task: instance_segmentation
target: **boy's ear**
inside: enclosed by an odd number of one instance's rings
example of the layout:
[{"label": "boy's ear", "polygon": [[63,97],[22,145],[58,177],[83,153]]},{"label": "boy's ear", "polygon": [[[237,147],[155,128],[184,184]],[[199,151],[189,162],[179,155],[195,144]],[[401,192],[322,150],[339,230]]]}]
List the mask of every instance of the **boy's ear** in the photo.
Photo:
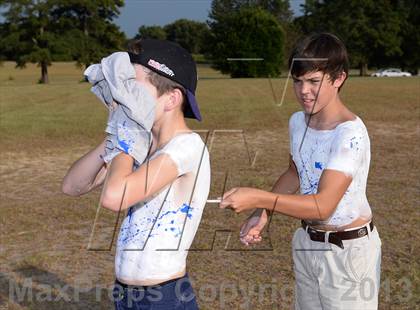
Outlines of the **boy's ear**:
[{"label": "boy's ear", "polygon": [[347,74],[343,71],[335,80],[333,83],[333,86],[337,88],[340,88],[341,86],[344,82],[346,80]]},{"label": "boy's ear", "polygon": [[174,109],[177,107],[182,105],[183,99],[183,95],[180,89],[176,88],[167,93],[168,99],[165,105],[165,111],[169,111]]}]

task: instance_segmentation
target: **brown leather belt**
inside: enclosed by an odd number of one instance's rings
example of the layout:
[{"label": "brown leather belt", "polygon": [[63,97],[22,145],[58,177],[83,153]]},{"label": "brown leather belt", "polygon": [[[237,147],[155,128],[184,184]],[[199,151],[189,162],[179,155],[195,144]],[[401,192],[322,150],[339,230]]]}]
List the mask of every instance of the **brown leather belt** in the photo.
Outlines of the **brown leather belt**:
[{"label": "brown leather belt", "polygon": [[[344,249],[342,240],[348,240],[360,238],[366,236],[368,233],[367,227],[365,226],[358,229],[345,231],[330,232],[328,236],[328,242],[336,245],[343,249]],[[319,242],[325,242],[325,237],[327,233],[323,231],[316,230],[310,227],[306,222],[302,220],[302,227],[309,235],[311,240]],[[369,225],[370,230],[372,231],[374,227],[372,220]]]}]

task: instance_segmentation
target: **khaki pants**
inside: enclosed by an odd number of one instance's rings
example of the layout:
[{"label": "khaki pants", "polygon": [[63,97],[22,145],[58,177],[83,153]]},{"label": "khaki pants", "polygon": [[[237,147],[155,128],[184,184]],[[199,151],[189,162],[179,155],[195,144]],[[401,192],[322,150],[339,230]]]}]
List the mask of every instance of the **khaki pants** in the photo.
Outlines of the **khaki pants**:
[{"label": "khaki pants", "polygon": [[343,241],[344,249],[332,244],[312,241],[305,229],[299,228],[295,233],[292,241],[294,268],[296,285],[295,290],[295,309],[303,310],[328,309],[340,309],[369,310],[378,308],[378,297],[380,282],[381,242],[376,228],[372,231],[368,228],[369,234],[361,238]]}]

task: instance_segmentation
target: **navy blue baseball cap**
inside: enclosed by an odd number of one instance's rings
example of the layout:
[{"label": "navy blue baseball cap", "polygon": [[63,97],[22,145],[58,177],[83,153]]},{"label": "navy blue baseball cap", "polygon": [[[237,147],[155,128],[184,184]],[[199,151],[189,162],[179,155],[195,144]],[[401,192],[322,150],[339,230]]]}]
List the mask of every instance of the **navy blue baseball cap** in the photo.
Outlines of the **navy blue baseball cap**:
[{"label": "navy blue baseball cap", "polygon": [[184,116],[190,118],[196,119],[200,121],[202,120],[197,101],[195,97],[195,93],[197,85],[197,73],[196,64],[189,52],[176,43],[164,40],[150,39],[143,39],[140,41],[141,51],[137,54],[129,52],[130,62],[140,64],[161,75],[183,86],[186,91],[186,98],[187,104],[184,109]]}]

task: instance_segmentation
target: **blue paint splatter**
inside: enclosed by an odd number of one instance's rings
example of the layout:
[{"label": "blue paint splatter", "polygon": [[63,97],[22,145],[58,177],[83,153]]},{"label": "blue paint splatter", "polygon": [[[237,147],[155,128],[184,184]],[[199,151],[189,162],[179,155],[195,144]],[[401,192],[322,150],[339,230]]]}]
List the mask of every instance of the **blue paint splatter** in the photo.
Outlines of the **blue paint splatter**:
[{"label": "blue paint splatter", "polygon": [[[133,223],[129,224],[134,213],[135,209],[134,210],[132,206],[128,211],[127,218],[128,216],[128,227],[122,227],[120,236],[119,240],[124,244],[135,241],[139,237],[136,237],[140,235],[144,237],[146,233],[151,233],[150,228],[147,224],[147,229],[141,229],[131,230],[130,227],[137,226],[137,223]],[[172,214],[179,214],[179,212],[186,214],[188,218],[192,218],[192,214],[189,213],[194,209],[185,203],[175,211],[168,211],[164,213],[156,219],[154,218],[144,217],[140,223],[140,226],[146,225],[145,223],[156,222],[162,219],[166,216]],[[179,237],[182,233],[181,229],[174,227],[165,228],[165,231],[170,231],[174,233],[174,237]],[[172,219],[167,223],[174,225],[176,220]],[[157,223],[157,227],[164,226],[165,223]],[[150,234],[150,237],[152,237],[159,234]],[[135,242],[144,242],[140,239]]]},{"label": "blue paint splatter", "polygon": [[177,214],[179,211],[183,213],[187,213],[188,218],[191,218],[192,216],[193,215],[188,212],[193,209],[188,205],[184,203],[182,207],[175,211],[168,211],[162,214],[158,219],[158,220],[162,220],[161,219],[169,214]]},{"label": "blue paint splatter", "polygon": [[123,245],[127,244],[128,242],[132,242],[139,234],[143,235],[151,230],[147,229],[145,229],[140,231],[138,228],[136,232],[131,232],[131,231],[127,229],[125,233],[127,234],[124,237],[120,236],[120,239]]},{"label": "blue paint splatter", "polygon": [[356,145],[359,143],[354,141],[356,138],[357,137],[352,137],[350,140],[350,148],[352,148]]},{"label": "blue paint splatter", "polygon": [[183,213],[186,213],[188,218],[191,218],[192,216],[193,215],[189,213],[189,210],[193,209],[188,205],[184,203],[183,206],[180,211]]},{"label": "blue paint splatter", "polygon": [[321,162],[315,162],[315,168],[322,170],[323,169],[322,164]]},{"label": "blue paint splatter", "polygon": [[127,155],[128,153],[128,151],[130,146],[123,140],[118,139],[118,143],[119,145],[123,150]]},{"label": "blue paint splatter", "polygon": [[130,224],[131,221],[133,212],[132,207],[130,207],[128,212],[129,222]]},{"label": "blue paint splatter", "polygon": [[164,217],[169,214],[175,214],[179,211],[168,211],[166,212],[159,217],[158,220],[160,220]]}]

